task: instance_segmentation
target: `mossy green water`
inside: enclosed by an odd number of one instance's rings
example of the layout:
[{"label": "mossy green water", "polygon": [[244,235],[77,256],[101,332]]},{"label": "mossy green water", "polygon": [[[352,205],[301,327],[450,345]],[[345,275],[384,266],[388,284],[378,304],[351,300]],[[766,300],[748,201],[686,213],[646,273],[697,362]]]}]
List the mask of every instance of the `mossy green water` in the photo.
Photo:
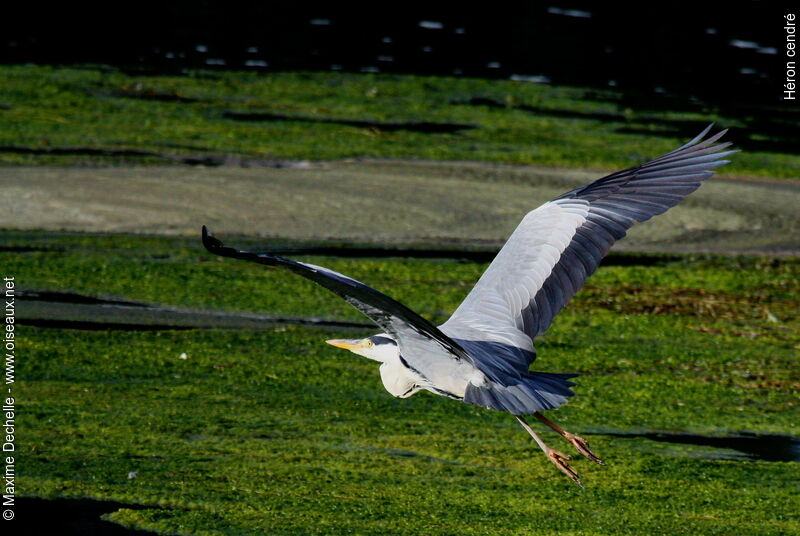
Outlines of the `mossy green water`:
[{"label": "mossy green water", "polygon": [[[792,119],[778,118],[770,131],[755,111],[727,110],[695,105],[668,111],[631,108],[618,91],[551,86],[509,81],[383,74],[198,72],[182,76],[136,76],[98,67],[0,66],[0,164],[103,165],[125,163],[152,164],[174,161],[169,155],[221,154],[247,158],[316,160],[365,157],[473,160],[581,168],[615,169],[634,165],[675,148],[712,121],[735,129],[729,139],[747,149],[723,173],[742,176],[800,177],[800,157],[773,133],[787,130]],[[425,132],[424,128],[386,129],[378,123],[449,123],[464,126],[453,131]]]},{"label": "mossy green water", "polygon": [[[789,534],[800,531],[799,463],[720,458],[706,449],[594,434],[602,430],[654,429],[716,434],[746,432],[798,435],[800,377],[796,369],[800,264],[796,259],[653,257],[648,264],[603,266],[537,345],[537,370],[580,372],[576,398],[549,416],[571,430],[586,434],[605,467],[578,458],[572,462],[587,486],[581,490],[558,472],[510,417],[424,393],[402,401],[383,391],[375,364],[323,344],[337,332],[291,327],[265,331],[211,330],[137,332],[46,329],[20,326],[18,353],[19,494],[49,497],[89,497],[158,506],[149,510],[121,510],[108,515],[115,522],[169,534]],[[4,233],[9,250],[0,254],[4,274],[15,275],[20,288],[71,290],[90,295],[112,295],[172,305],[352,319],[361,318],[332,296],[283,273],[231,260],[216,260],[187,239],[40,233]],[[313,262],[335,268],[386,291],[432,319],[442,320],[463,297],[486,265],[443,260],[314,258]],[[569,451],[551,432],[543,433],[552,446]]]}]

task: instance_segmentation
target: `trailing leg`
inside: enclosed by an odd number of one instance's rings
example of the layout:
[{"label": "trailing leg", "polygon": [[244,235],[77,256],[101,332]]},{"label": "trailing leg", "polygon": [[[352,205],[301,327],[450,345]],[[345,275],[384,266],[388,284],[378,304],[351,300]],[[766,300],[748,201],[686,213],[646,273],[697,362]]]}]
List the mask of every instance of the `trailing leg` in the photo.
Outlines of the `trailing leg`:
[{"label": "trailing leg", "polygon": [[540,413],[537,412],[533,414],[537,419],[551,428],[571,443],[578,451],[582,455],[594,462],[602,465],[603,461],[592,452],[589,447],[588,442],[584,439],[563,429],[545,417]]},{"label": "trailing leg", "polygon": [[583,486],[577,473],[571,468],[567,462],[571,457],[547,446],[543,441],[521,416],[515,415],[515,417],[522,426],[533,438],[539,446],[545,453],[550,461],[553,463],[573,481],[582,487]]}]

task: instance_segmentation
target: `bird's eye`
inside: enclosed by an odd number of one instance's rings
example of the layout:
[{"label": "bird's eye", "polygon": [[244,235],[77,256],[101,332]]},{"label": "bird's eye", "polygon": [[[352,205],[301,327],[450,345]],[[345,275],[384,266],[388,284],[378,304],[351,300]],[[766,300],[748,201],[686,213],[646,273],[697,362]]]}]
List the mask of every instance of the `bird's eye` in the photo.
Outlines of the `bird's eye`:
[{"label": "bird's eye", "polygon": [[369,349],[370,348],[374,346],[374,342],[371,340],[367,340],[366,345]]}]

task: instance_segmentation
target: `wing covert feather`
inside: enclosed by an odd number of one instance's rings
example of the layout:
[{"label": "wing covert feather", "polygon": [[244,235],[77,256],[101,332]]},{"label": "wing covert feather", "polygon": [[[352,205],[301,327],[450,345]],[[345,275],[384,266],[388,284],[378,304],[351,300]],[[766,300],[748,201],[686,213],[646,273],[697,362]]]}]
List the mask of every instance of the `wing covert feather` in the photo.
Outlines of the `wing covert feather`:
[{"label": "wing covert feather", "polygon": [[645,221],[679,203],[714,173],[713,169],[728,163],[723,158],[738,151],[724,151],[731,143],[714,144],[727,132],[722,131],[706,139],[711,124],[701,134],[677,149],[643,164],[622,170],[570,191],[528,213],[516,229],[469,294],[447,322],[440,326],[443,332],[456,339],[493,341],[531,350],[533,339],[548,328],[553,319],[596,269],[615,241],[622,238],[633,224]]}]

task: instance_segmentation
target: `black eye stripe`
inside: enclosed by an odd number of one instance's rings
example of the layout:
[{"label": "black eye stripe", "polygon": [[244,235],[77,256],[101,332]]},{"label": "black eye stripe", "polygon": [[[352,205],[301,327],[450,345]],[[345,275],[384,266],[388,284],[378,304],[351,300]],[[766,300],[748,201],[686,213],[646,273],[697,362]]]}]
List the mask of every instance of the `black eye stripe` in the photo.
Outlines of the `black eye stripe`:
[{"label": "black eye stripe", "polygon": [[369,338],[377,345],[388,344],[396,345],[395,341],[387,337],[379,336],[374,336]]}]

